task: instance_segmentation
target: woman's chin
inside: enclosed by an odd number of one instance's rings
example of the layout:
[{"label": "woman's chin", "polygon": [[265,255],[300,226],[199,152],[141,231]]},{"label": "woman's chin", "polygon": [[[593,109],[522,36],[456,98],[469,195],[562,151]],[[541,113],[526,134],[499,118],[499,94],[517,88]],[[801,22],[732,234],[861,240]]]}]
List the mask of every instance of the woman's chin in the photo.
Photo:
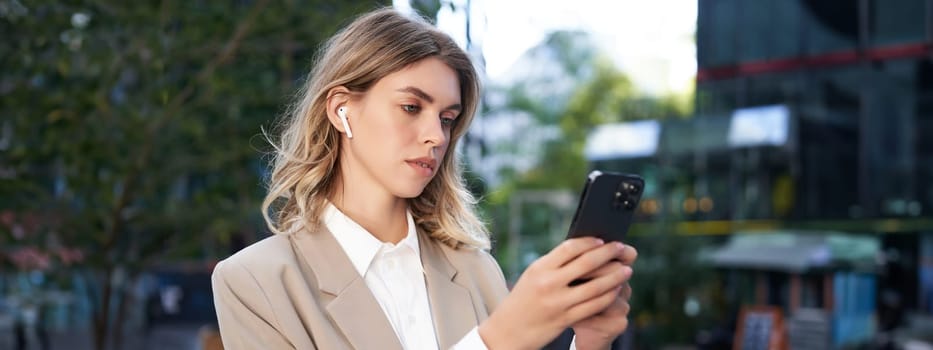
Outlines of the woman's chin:
[{"label": "woman's chin", "polygon": [[411,199],[409,198],[414,198],[420,196],[424,192],[425,186],[411,186],[413,187],[403,188],[395,192],[395,195],[400,198]]}]

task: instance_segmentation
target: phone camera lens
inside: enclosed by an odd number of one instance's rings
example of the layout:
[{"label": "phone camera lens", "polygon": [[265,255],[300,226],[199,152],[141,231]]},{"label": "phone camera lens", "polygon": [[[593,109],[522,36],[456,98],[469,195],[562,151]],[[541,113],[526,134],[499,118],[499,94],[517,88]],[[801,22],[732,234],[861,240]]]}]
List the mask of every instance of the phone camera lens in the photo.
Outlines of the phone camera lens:
[{"label": "phone camera lens", "polygon": [[629,184],[627,183],[625,188],[628,193],[634,195],[638,194],[640,190],[638,186],[633,184]]}]

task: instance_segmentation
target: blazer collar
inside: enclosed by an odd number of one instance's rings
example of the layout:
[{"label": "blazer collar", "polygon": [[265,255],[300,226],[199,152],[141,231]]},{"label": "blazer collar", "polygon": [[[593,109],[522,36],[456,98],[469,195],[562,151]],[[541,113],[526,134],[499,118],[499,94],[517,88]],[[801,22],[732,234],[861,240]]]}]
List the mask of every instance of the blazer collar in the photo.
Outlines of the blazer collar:
[{"label": "blazer collar", "polygon": [[[292,238],[300,259],[308,265],[305,269],[306,278],[316,280],[321,292],[334,296],[333,300],[324,306],[329,314],[354,347],[360,349],[403,349],[390,323],[370,290],[332,234],[323,225],[316,230],[303,231],[293,234]],[[449,261],[447,247],[419,231],[419,244],[427,291],[439,347],[444,350],[451,347],[479,323],[469,289],[463,286],[457,268]]]},{"label": "blazer collar", "polygon": [[[352,219],[347,216],[332,204],[328,203],[325,207],[322,219],[324,227],[331,232],[340,232],[340,235],[333,235],[337,242],[349,258],[355,269],[361,276],[365,276],[372,262],[386,244],[378,239],[372,234]],[[411,211],[406,211],[406,217],[408,230],[406,235],[397,245],[411,248],[415,255],[420,259],[419,238]]]},{"label": "blazer collar", "polygon": [[321,292],[335,297],[325,307],[329,315],[344,334],[354,349],[387,349],[402,350],[401,343],[372,293],[332,234],[323,226],[316,230],[297,232],[291,236],[299,255],[299,259],[306,263],[304,271],[307,279],[316,279]]},{"label": "blazer collar", "polygon": [[448,258],[449,248],[422,233],[419,239],[421,251],[421,257],[425,273],[425,280],[439,347],[441,349],[449,349],[474,327],[478,324],[470,292],[461,283],[458,271]]}]

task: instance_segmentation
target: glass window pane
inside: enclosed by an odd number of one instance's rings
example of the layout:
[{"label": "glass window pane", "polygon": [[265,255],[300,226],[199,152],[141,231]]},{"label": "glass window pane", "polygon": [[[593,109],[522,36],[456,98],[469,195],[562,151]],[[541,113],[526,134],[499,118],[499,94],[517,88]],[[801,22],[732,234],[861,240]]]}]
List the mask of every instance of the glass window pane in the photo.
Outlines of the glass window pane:
[{"label": "glass window pane", "polygon": [[802,22],[805,33],[804,37],[807,55],[815,55],[850,50],[854,50],[857,44],[858,32],[858,1],[848,0],[807,0],[803,1]]},{"label": "glass window pane", "polygon": [[800,23],[800,6],[797,1],[774,0],[761,0],[750,2],[741,2],[739,6],[738,27],[742,29],[738,31],[740,58],[742,62],[765,60],[790,57],[799,55],[801,30]]},{"label": "glass window pane", "polygon": [[702,1],[698,7],[699,11],[709,13],[705,15],[700,13],[699,18],[703,18],[699,26],[705,41],[699,48],[701,53],[698,64],[702,67],[713,67],[736,63],[736,54],[735,50],[737,13],[738,0],[715,0],[713,1]]},{"label": "glass window pane", "polygon": [[924,0],[877,0],[873,2],[872,31],[871,41],[874,46],[919,42],[924,40],[926,4]]}]

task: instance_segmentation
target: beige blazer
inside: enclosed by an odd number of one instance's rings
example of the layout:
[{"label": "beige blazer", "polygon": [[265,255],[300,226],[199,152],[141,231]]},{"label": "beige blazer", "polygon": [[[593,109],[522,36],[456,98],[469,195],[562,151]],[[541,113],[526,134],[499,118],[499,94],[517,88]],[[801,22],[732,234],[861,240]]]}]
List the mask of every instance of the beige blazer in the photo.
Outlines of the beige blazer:
[{"label": "beige blazer", "polygon": [[[399,340],[375,298],[331,233],[323,227],[315,232],[302,232],[292,235],[274,235],[245,248],[217,265],[212,276],[213,294],[222,340],[227,349],[402,349]],[[495,260],[485,251],[468,248],[455,250],[420,233],[419,239],[428,295],[440,350],[449,348],[487,317],[508,292],[502,272]]]}]

